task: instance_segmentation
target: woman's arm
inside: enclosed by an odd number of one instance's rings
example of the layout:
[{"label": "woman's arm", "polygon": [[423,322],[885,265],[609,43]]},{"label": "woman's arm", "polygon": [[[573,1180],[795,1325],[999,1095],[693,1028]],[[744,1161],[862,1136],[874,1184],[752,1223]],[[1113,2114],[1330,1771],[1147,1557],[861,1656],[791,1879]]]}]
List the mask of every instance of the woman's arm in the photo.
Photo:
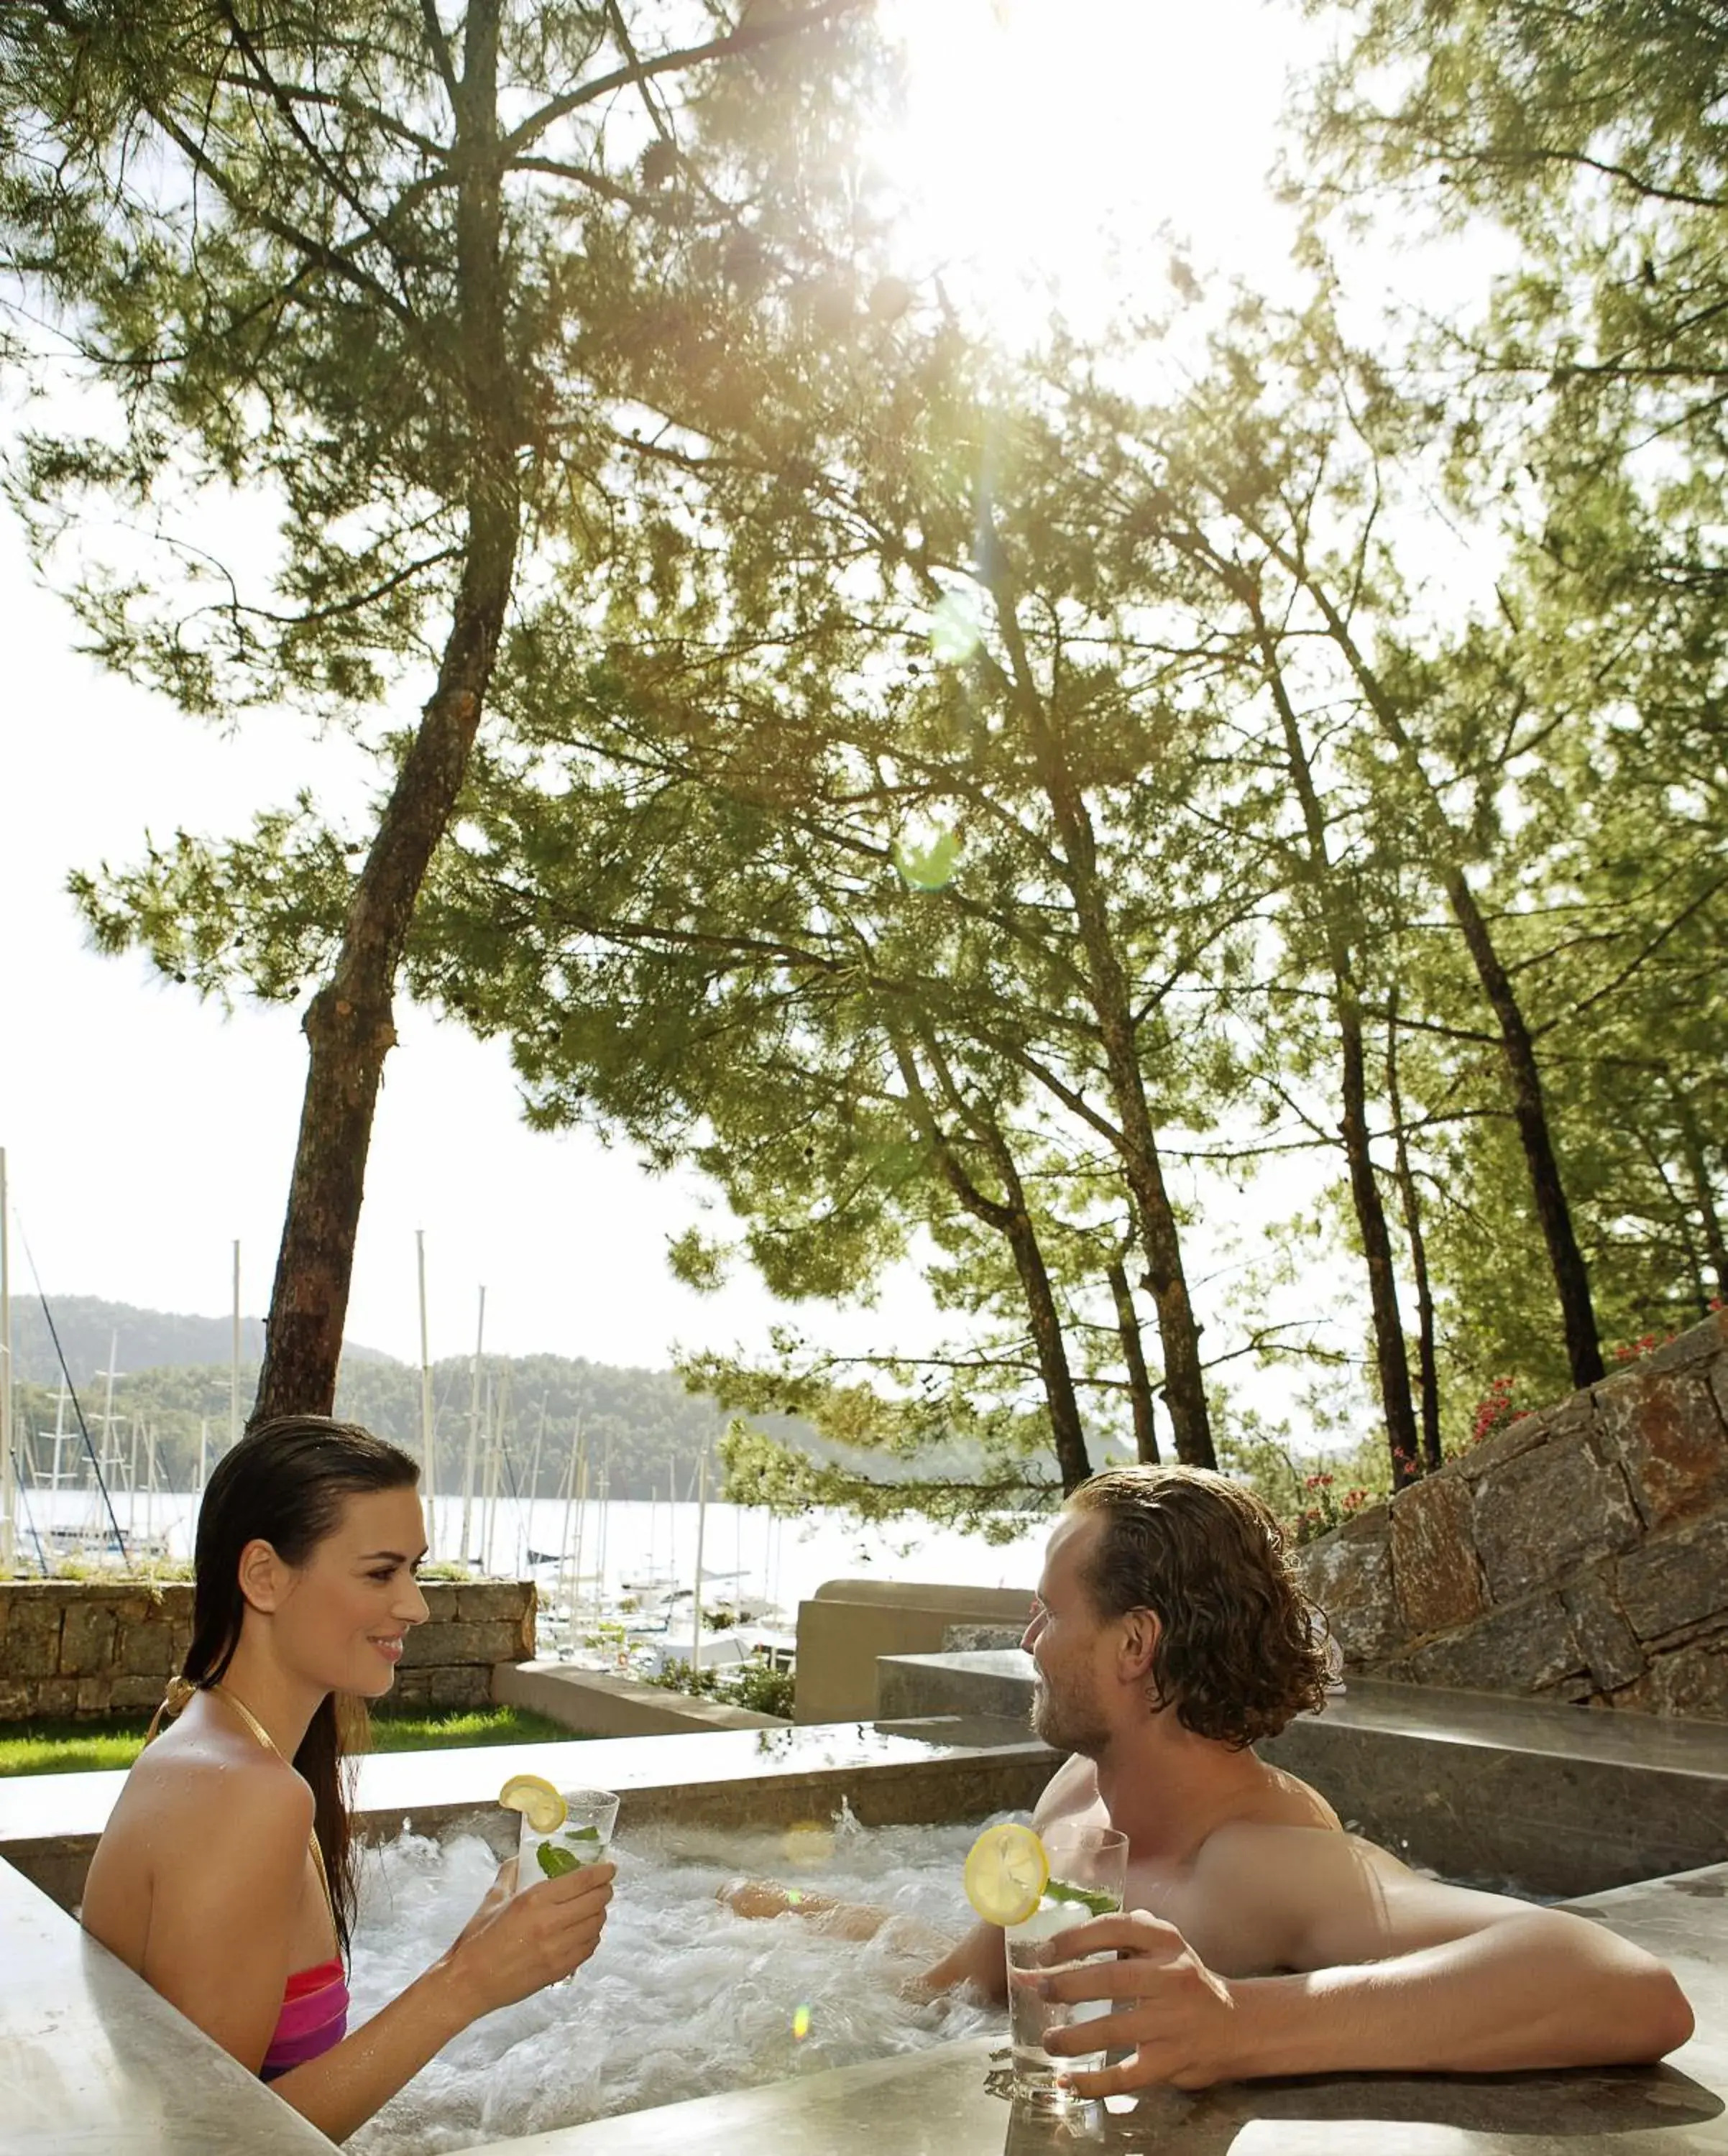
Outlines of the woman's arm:
[{"label": "woman's arm", "polygon": [[476,1916],[450,1949],[384,2009],[329,2051],[275,2080],[270,2087],[334,2141],[345,2138],[407,2083],[450,2039],[473,2021],[569,1974],[590,1957],[599,1940],[612,1893],[613,1866],[596,1863],[511,1895],[512,1859]]},{"label": "woman's arm", "polygon": [[[141,1973],[155,1989],[250,2071],[260,2069],[281,2013],[294,1926],[306,1888],[307,1840],[314,1810],[311,1792],[300,1778],[275,1771],[247,1776],[244,1795],[200,1804],[185,1847],[160,1856]],[[327,2052],[272,2082],[270,2087],[334,2140],[344,2138],[405,2084],[451,2038],[473,2020],[571,1972],[593,1953],[611,1896],[612,1866],[594,1865],[512,1896],[513,1859],[452,1948],[384,2010]]]}]

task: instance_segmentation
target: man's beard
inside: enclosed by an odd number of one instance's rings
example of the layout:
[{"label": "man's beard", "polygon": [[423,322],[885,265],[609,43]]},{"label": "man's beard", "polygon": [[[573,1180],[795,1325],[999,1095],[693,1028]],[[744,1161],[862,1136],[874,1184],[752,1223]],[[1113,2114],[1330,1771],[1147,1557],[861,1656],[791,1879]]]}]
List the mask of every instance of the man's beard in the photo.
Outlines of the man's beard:
[{"label": "man's beard", "polygon": [[1052,1748],[1093,1758],[1100,1758],[1108,1747],[1109,1735],[1093,1698],[1066,1692],[1060,1699],[1047,1679],[1036,1679],[1030,1719],[1034,1735]]}]

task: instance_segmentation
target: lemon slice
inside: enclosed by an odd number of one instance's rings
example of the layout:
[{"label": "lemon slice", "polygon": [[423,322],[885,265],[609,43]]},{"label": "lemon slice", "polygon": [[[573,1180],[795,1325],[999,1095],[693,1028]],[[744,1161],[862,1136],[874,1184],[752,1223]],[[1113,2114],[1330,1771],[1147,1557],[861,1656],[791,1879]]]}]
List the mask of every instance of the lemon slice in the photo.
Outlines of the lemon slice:
[{"label": "lemon slice", "polygon": [[568,1806],[558,1790],[543,1778],[532,1774],[522,1774],[511,1777],[501,1788],[498,1800],[501,1806],[520,1813],[532,1830],[537,1834],[550,1834],[562,1825],[568,1815]]},{"label": "lemon slice", "polygon": [[986,1922],[1003,1927],[1021,1923],[1038,1908],[1050,1874],[1045,1851],[1038,1835],[1030,1827],[1011,1822],[987,1828],[974,1844],[966,1858],[964,1871],[964,1892],[974,1910]]}]

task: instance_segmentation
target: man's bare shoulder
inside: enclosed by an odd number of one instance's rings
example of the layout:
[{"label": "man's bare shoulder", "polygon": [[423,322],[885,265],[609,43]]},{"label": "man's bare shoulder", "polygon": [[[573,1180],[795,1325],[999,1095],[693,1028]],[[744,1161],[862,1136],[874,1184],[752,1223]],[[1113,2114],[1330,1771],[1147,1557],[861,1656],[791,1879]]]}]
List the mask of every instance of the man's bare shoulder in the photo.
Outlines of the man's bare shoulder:
[{"label": "man's bare shoulder", "polygon": [[1041,1833],[1056,1825],[1077,1823],[1101,1805],[1095,1762],[1077,1753],[1066,1761],[1047,1785],[1035,1809],[1033,1824]]},{"label": "man's bare shoulder", "polygon": [[1264,1763],[1258,1785],[1240,1808],[1232,1815],[1230,1824],[1273,1826],[1312,1827],[1334,1832],[1343,1831],[1337,1813],[1322,1794],[1298,1777]]}]

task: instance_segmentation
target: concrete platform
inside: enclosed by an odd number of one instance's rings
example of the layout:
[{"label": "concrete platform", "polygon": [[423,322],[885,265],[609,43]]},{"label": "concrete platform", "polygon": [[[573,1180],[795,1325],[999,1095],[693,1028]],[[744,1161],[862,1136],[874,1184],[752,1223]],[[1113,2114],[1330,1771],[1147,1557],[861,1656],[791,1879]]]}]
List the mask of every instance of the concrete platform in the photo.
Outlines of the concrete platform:
[{"label": "concrete platform", "polygon": [[[1415,1863],[1449,1877],[1556,1899],[1714,1863],[1728,1853],[1728,1724],[1602,1711],[1353,1677],[1319,1716],[1302,1716],[1258,1751],[1320,1789],[1355,1829]],[[882,1712],[904,1715],[972,1712],[1024,1721],[1031,1702],[1031,1660],[1016,1650],[883,1658],[880,1684]]]},{"label": "concrete platform", "polygon": [[573,1732],[598,1738],[789,1726],[786,1717],[763,1714],[719,1700],[676,1692],[628,1675],[584,1670],[549,1660],[496,1665],[491,1676],[491,1697],[496,1703],[532,1710]]},{"label": "concrete platform", "polygon": [[1592,1897],[1572,1905],[1665,1958],[1675,1969],[1695,2008],[1700,2032],[1673,2061],[1658,2068],[1485,2076],[1335,2076],[1232,2085],[1190,2096],[1166,2091],[1058,2124],[1008,2102],[988,2039],[484,2147],[470,2156],[706,2156],[745,2149],[753,2156],[1041,2156],[1087,2148],[1126,2156],[1725,2156],[1728,2132],[1728,1866]]},{"label": "concrete platform", "polygon": [[[1235,2086],[1189,2097],[1166,2092],[1119,2111],[1083,2113],[1074,2133],[1006,2102],[986,2040],[487,2145],[486,2156],[1038,2156],[1078,2143],[1126,2156],[1728,2156],[1728,1863],[1596,1895],[1575,1905],[1669,1960],[1694,2003],[1700,2031],[1674,2061],[1659,2069],[1484,2077],[1336,2077]],[[1055,1761],[1016,1721],[949,1719],[380,1757],[363,1763],[358,1796],[371,1831],[380,1835],[409,1818],[423,1832],[499,1819],[493,1800],[501,1776],[524,1765],[571,1783],[601,1781],[625,1792],[626,1820],[776,1825],[833,1812],[843,1795],[864,1820],[964,1819],[1032,1802]],[[278,2156],[330,2145],[105,1952],[44,1895],[0,1861],[0,2152],[11,2156],[189,2156],[240,2148]],[[111,1808],[122,1777],[100,1774],[0,1783],[0,1855],[58,1863],[69,1887]],[[1617,1726],[1592,1716],[1573,1718],[1576,1744],[1545,1723],[1508,1757],[1577,1764],[1578,1745]],[[1710,1766],[1683,1727],[1649,1724],[1664,1774],[1710,1784]],[[1441,1725],[1423,1740],[1453,1746],[1464,1763],[1489,1755],[1506,1727],[1487,1717],[1475,1734]]]},{"label": "concrete platform", "polygon": [[329,2156],[331,2143],[241,2067],[7,1864],[0,1861],[0,2149],[9,2156],[218,2156],[244,2148],[249,2156]]}]

